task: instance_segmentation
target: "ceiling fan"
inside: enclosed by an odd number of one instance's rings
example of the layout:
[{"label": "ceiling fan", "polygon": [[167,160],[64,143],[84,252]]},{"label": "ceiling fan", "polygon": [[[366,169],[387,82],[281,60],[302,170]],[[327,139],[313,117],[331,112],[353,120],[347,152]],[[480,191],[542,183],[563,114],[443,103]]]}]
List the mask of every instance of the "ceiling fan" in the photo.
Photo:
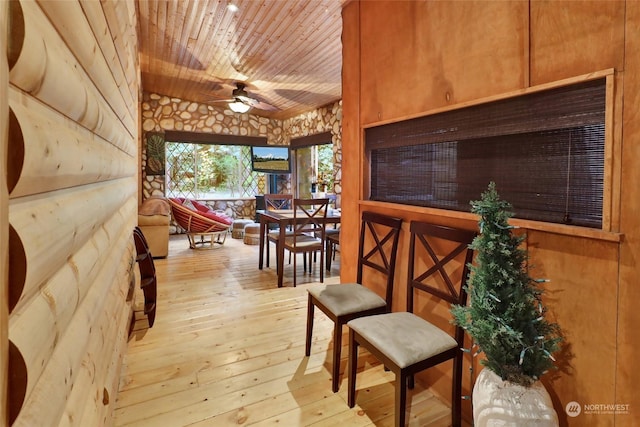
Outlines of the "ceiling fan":
[{"label": "ceiling fan", "polygon": [[264,101],[253,95],[251,95],[245,90],[246,84],[241,82],[236,82],[236,88],[232,91],[231,98],[223,99],[217,99],[213,102],[227,102],[230,109],[235,112],[240,113],[246,113],[251,107],[258,109],[268,111],[274,111],[278,110],[276,107]]}]

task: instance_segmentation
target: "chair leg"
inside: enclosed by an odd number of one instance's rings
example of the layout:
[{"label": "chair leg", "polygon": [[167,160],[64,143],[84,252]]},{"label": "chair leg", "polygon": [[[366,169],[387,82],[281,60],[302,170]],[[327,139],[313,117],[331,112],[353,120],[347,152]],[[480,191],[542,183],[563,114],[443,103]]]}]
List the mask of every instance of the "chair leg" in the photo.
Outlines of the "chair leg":
[{"label": "chair leg", "polygon": [[401,370],[396,376],[395,405],[395,427],[405,427],[405,420],[407,388],[406,386],[407,382],[407,376],[405,372]]},{"label": "chair leg", "polygon": [[326,240],[326,249],[325,247],[326,253],[326,267],[327,271],[330,271],[332,258],[331,259],[332,249],[332,243],[328,240]]},{"label": "chair leg", "polygon": [[312,300],[312,296],[310,293],[308,296],[307,319],[306,339],[305,348],[305,356],[310,356],[310,352],[312,340],[312,335],[314,319],[314,304]]},{"label": "chair leg", "polygon": [[356,374],[357,367],[358,351],[358,344],[355,339],[354,331],[351,329],[349,329],[349,347],[348,370],[348,406],[352,409],[355,405]]},{"label": "chair leg", "polygon": [[461,411],[462,389],[461,381],[462,371],[462,352],[459,351],[457,355],[453,360],[452,389],[452,427],[461,427]]},{"label": "chair leg", "polygon": [[297,283],[296,279],[297,273],[297,254],[294,254],[293,257],[293,286],[296,287],[296,283]]},{"label": "chair leg", "polygon": [[335,394],[338,391],[339,387],[340,361],[341,363],[341,349],[342,327],[342,322],[336,321],[334,325],[334,343],[332,375],[332,390]]},{"label": "chair leg", "polygon": [[268,238],[265,238],[266,250],[266,267],[269,267],[270,249],[269,246],[270,246]]}]

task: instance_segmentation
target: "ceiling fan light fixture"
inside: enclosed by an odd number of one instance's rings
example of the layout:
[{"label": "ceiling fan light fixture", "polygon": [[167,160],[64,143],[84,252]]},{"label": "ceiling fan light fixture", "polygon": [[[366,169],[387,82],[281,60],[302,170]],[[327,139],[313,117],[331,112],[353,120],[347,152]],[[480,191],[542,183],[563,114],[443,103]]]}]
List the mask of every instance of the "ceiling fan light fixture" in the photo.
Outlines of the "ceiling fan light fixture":
[{"label": "ceiling fan light fixture", "polygon": [[229,107],[233,112],[240,113],[246,113],[251,107],[251,106],[237,99],[232,102],[227,103]]},{"label": "ceiling fan light fixture", "polygon": [[233,2],[229,1],[227,5],[227,9],[231,12],[234,13],[239,11],[239,7],[235,4]]}]

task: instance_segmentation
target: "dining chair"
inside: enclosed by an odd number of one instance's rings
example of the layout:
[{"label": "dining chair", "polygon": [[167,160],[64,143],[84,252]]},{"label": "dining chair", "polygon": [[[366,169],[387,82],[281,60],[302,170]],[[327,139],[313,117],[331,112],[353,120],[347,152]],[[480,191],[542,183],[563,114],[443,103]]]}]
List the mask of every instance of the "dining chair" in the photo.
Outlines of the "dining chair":
[{"label": "dining chair", "polygon": [[325,249],[326,263],[326,270],[330,272],[332,262],[335,258],[336,249],[339,244],[340,238],[340,228],[326,228],[326,245]]},{"label": "dining chair", "polygon": [[291,204],[292,204],[293,196],[292,194],[264,194],[265,210],[279,210],[292,209]]},{"label": "dining chair", "polygon": [[284,237],[284,249],[293,255],[293,285],[296,286],[297,278],[297,254],[302,253],[305,264],[305,272],[306,270],[306,255],[318,251],[320,252],[320,283],[324,280],[325,230],[329,199],[311,199],[293,198],[293,213],[294,217],[292,234]]},{"label": "dining chair", "polygon": [[414,388],[414,374],[453,358],[452,387],[452,425],[456,427],[461,425],[461,403],[462,349],[464,345],[464,329],[451,325],[449,330],[444,330],[414,313],[414,292],[425,292],[431,296],[422,295],[430,301],[441,299],[451,304],[466,304],[466,286],[473,255],[470,245],[476,235],[473,231],[458,229],[416,221],[412,221],[410,227],[410,239],[407,288],[407,311],[362,317],[349,321],[348,402],[349,407],[354,407],[356,399],[356,378],[358,347],[362,346],[384,364],[385,368],[395,373],[395,427],[405,426],[407,388]]},{"label": "dining chair", "polygon": [[[322,312],[334,322],[333,344],[332,391],[337,393],[339,385],[342,333],[343,325],[357,317],[387,312],[391,310],[394,276],[399,236],[403,220],[374,212],[364,211],[361,218],[356,282],[330,285],[310,288],[308,292],[307,323],[305,355],[310,355],[314,317],[314,307],[318,307]],[[382,297],[364,285],[364,267],[368,268],[367,273],[381,274],[381,278],[385,284]]]},{"label": "dining chair", "polygon": [[[265,210],[288,210],[292,209],[293,194],[264,194]],[[266,251],[266,266],[269,267],[270,250],[269,242],[273,242],[276,246],[278,244],[279,234],[279,229],[274,229],[272,230],[267,230],[267,238],[265,239]],[[287,231],[288,235],[292,235],[290,231]],[[263,251],[263,248],[259,249]]]}]

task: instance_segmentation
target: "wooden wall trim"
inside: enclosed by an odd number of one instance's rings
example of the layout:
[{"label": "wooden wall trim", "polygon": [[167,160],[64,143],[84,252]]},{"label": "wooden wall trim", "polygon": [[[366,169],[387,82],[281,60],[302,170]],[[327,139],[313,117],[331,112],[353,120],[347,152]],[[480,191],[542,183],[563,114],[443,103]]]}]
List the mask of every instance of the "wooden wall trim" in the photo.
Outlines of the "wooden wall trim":
[{"label": "wooden wall trim", "polygon": [[[523,229],[541,231],[555,234],[578,237],[611,242],[621,242],[624,237],[623,233],[614,232],[583,227],[513,218],[509,222],[513,225]],[[465,212],[407,205],[365,200],[359,202],[362,210],[369,208],[397,209],[406,212],[437,216],[444,218],[466,220],[477,223],[477,216],[469,212]]]},{"label": "wooden wall trim", "polygon": [[171,142],[209,143],[214,144],[246,145],[263,146],[268,146],[267,137],[257,136],[231,135],[201,132],[166,130],[165,133],[165,140]]},{"label": "wooden wall trim", "polygon": [[[342,82],[343,104],[342,139],[342,208],[341,233],[345,233],[341,238],[341,253],[358,254],[357,246],[359,233],[360,216],[359,207],[357,201],[362,199],[362,188],[361,162],[354,159],[361,159],[362,149],[360,116],[360,2],[351,2],[342,9],[343,29],[343,65]],[[347,282],[356,280],[357,258],[345,256],[341,258],[341,281]]]},{"label": "wooden wall trim", "polygon": [[324,132],[318,133],[306,136],[294,137],[290,139],[290,144],[291,148],[302,148],[311,146],[315,145],[331,143],[332,139],[332,131],[326,131]]}]

